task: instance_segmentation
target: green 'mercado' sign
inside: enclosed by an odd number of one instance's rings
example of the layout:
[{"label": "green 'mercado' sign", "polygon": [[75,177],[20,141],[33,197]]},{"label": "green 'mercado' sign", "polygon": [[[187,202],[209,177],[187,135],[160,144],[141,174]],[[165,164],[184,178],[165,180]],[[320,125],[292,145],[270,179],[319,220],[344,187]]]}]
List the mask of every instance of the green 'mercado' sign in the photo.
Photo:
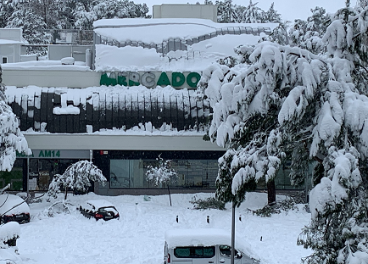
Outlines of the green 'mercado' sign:
[{"label": "green 'mercado' sign", "polygon": [[158,86],[171,86],[175,88],[196,88],[199,81],[201,77],[199,73],[195,72],[135,72],[113,72],[109,73],[102,73],[100,81],[100,85],[113,86],[117,85],[130,86],[135,86],[142,85],[146,87],[150,88]]}]

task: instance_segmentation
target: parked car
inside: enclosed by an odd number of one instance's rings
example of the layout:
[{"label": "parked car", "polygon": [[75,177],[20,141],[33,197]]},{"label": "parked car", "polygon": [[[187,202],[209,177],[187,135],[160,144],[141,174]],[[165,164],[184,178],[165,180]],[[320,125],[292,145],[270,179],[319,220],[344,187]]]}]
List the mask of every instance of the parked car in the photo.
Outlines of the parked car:
[{"label": "parked car", "polygon": [[108,220],[115,219],[119,219],[119,213],[115,206],[109,202],[105,200],[87,200],[87,201],[80,205],[78,209],[82,214],[88,218],[94,218],[97,220],[102,219],[106,221]]},{"label": "parked car", "polygon": [[26,223],[30,221],[30,209],[27,203],[20,197],[16,195],[10,194],[1,194],[0,197],[0,222],[3,224],[11,221],[15,221],[21,224]]},{"label": "parked car", "polygon": [[[170,230],[165,233],[164,260],[164,264],[174,263],[195,263],[204,264],[208,263],[219,264],[231,264],[231,247],[229,246],[231,239],[229,232],[219,229],[206,228],[204,229],[182,229]],[[234,259],[234,264],[259,264],[258,260],[251,258],[239,250],[235,250]]]}]

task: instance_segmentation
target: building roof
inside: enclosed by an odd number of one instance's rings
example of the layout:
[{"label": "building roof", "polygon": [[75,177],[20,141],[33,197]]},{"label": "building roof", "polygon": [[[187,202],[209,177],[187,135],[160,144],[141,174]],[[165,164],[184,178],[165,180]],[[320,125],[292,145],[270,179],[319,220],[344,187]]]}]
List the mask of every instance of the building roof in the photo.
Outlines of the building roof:
[{"label": "building roof", "polygon": [[217,23],[210,20],[203,19],[181,18],[140,19],[104,19],[94,22],[94,31],[100,35],[119,42],[130,41],[142,42],[148,44],[154,43],[159,44],[171,38],[178,38],[182,40],[189,40],[207,35],[240,34],[259,34],[262,32],[269,33],[279,24],[275,23]]}]

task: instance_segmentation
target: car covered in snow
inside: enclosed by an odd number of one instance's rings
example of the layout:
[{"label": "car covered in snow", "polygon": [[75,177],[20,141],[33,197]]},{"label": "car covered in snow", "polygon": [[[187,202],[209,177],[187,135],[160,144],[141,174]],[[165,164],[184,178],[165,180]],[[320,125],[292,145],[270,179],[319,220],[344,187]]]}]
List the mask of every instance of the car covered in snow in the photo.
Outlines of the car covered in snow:
[{"label": "car covered in snow", "polygon": [[25,200],[20,197],[16,195],[10,194],[1,194],[0,197],[0,222],[3,224],[8,222],[15,221],[21,224],[26,223],[30,221],[30,209],[28,205]]},{"label": "car covered in snow", "polygon": [[97,220],[102,219],[106,221],[108,220],[115,219],[119,219],[119,213],[115,206],[111,203],[105,200],[88,200],[83,203],[77,208],[82,214],[88,218],[94,218]]},{"label": "car covered in snow", "polygon": [[[174,263],[194,263],[203,264],[207,263],[220,264],[224,263],[229,264],[231,263],[231,240],[229,233],[221,229],[206,228],[204,229],[182,229],[168,230],[165,234],[164,259],[164,264]],[[235,250],[234,264],[259,264],[258,260],[251,258],[239,250]]]}]

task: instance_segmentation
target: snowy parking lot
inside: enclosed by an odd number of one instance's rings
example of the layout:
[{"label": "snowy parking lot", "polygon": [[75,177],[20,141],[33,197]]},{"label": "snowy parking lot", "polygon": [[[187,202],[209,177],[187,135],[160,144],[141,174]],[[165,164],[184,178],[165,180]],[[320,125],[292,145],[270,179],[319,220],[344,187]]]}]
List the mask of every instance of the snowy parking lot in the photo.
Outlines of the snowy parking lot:
[{"label": "snowy parking lot", "polygon": [[[227,210],[194,210],[191,201],[195,195],[196,199],[213,197],[213,194],[178,194],[172,195],[172,206],[169,205],[169,197],[165,195],[147,197],[126,195],[122,196],[99,196],[92,193],[86,195],[68,196],[68,201],[74,206],[69,214],[56,213],[51,217],[44,212],[52,203],[44,200],[40,203],[31,203],[31,222],[21,225],[21,233],[17,244],[23,264],[73,264],[78,263],[99,264],[103,263],[156,264],[163,264],[164,235],[166,230],[184,228],[221,228],[230,232],[231,226],[231,206],[227,204]],[[296,241],[302,227],[309,223],[310,217],[301,204],[298,210],[281,213],[268,218],[260,217],[252,214],[249,209],[255,209],[265,206],[267,199],[267,195],[263,193],[253,193],[247,195],[247,199],[236,211],[236,228],[238,248],[252,257],[258,259],[265,264],[286,263],[290,264],[299,263],[301,258],[310,255],[310,251],[296,245]],[[107,221],[84,218],[74,207],[88,199],[105,199],[114,204],[120,213],[120,219]]]}]

